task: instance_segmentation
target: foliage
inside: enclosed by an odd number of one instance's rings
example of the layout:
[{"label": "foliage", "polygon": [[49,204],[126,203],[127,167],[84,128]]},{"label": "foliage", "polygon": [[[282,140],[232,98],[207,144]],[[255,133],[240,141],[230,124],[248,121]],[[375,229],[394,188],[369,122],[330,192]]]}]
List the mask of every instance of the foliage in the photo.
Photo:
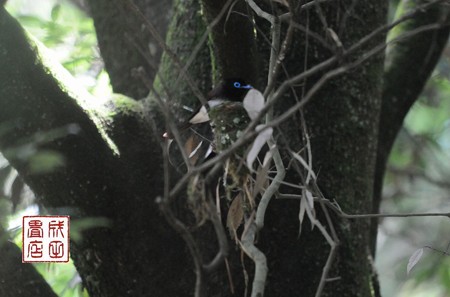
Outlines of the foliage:
[{"label": "foliage", "polygon": [[[56,59],[77,78],[80,83],[96,95],[107,96],[110,92],[109,80],[103,68],[103,64],[98,53],[96,37],[92,19],[68,1],[47,0],[43,1],[32,1],[22,0],[8,2],[7,8],[20,22],[23,27],[53,52]],[[0,211],[1,225],[8,226],[9,234],[20,247],[21,244],[20,219],[23,215],[36,214],[36,202],[30,190],[23,184],[14,169],[0,156],[0,182],[2,190],[0,200]],[[53,264],[37,263],[33,264],[60,297],[88,297],[86,290],[82,288],[81,280],[71,260],[68,264]],[[29,161],[30,171],[41,174],[50,172],[60,166],[64,166],[64,157],[55,152],[51,151],[41,151],[37,154],[33,154]],[[35,140],[31,139],[26,147],[32,149]],[[9,223],[2,220],[8,218]]]},{"label": "foliage", "polygon": [[103,63],[99,54],[95,32],[92,19],[82,11],[66,0],[52,0],[38,1],[21,0],[17,1],[9,1],[7,8],[31,34],[43,43],[47,47],[53,50],[56,59],[77,78],[91,91],[95,93],[102,91],[105,96],[105,90],[110,92],[109,81],[103,67]]},{"label": "foliage", "polygon": [[[448,54],[446,50],[420,99],[410,111],[405,120],[404,127],[398,137],[390,157],[385,180],[384,195],[381,213],[438,212],[448,208],[450,188],[450,90]],[[441,253],[425,248],[423,257],[413,268],[410,275],[405,274],[408,260],[415,250],[428,246],[445,252],[450,242],[448,220],[437,218],[385,218],[380,226],[377,259],[383,296],[441,296],[450,294],[450,258]]]}]

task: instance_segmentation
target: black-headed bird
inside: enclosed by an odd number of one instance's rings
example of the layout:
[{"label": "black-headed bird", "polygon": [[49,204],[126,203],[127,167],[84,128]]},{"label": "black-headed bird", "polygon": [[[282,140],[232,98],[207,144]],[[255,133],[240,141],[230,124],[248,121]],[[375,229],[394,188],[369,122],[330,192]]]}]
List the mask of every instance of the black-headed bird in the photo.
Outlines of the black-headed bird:
[{"label": "black-headed bird", "polygon": [[[210,121],[209,110],[227,102],[241,102],[250,119],[254,119],[257,115],[264,105],[264,99],[261,93],[244,80],[239,78],[226,78],[207,94],[207,105],[202,105],[195,109],[191,116],[178,128],[180,133],[185,133],[188,129],[192,130],[192,136],[187,139],[185,145],[185,150],[190,160],[195,164],[200,157],[203,160],[209,157],[214,149],[213,149],[211,133],[206,133],[207,135],[202,135],[195,131],[195,125],[199,125]],[[167,132],[162,136],[171,142],[173,133]],[[207,149],[200,149],[208,143]]]}]

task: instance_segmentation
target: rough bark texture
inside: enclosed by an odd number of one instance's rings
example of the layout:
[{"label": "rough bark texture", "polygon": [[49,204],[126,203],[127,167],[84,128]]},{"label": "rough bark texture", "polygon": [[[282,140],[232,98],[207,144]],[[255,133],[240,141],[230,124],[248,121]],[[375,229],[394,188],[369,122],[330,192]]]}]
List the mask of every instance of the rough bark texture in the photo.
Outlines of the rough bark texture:
[{"label": "rough bark texture", "polygon": [[[185,271],[185,289],[190,282],[189,259],[175,246],[182,246],[181,241],[167,225],[160,215],[154,202],[157,195],[162,192],[160,152],[159,145],[152,140],[153,135],[147,124],[142,122],[142,110],[130,107],[126,100],[116,100],[110,121],[117,124],[108,127],[118,149],[118,155],[106,141],[108,137],[100,132],[105,128],[106,118],[92,109],[84,109],[84,102],[94,98],[84,98],[82,94],[75,99],[69,95],[77,94],[76,90],[68,89],[55,79],[49,69],[43,67],[18,24],[1,7],[0,14],[0,70],[0,121],[3,132],[0,137],[0,148],[8,160],[17,170],[45,206],[54,214],[71,214],[73,224],[78,218],[91,217],[103,217],[108,219],[110,227],[94,227],[83,233],[83,241],[71,243],[72,256],[85,285],[91,296],[142,296],[151,291],[156,295],[180,295],[180,288],[171,285],[171,273],[163,268],[180,266],[177,271]],[[30,171],[29,162],[35,156],[48,150],[64,157],[65,164],[50,173],[40,174]],[[145,158],[134,152],[137,146],[146,154]],[[127,117],[132,118],[134,122],[126,120],[127,126],[120,126]],[[142,157],[137,165],[135,157]]]},{"label": "rough bark texture", "polygon": [[[379,55],[344,75],[329,81],[305,108],[306,125],[310,133],[314,168],[319,173],[318,185],[327,198],[336,200],[345,211],[356,213],[364,213],[370,211],[372,192],[372,187],[378,126],[378,119],[381,102],[380,96],[383,56]],[[277,255],[269,258],[270,271],[274,271],[270,282],[280,284],[268,287],[268,296],[286,296],[301,292],[306,296],[314,295],[330,248],[317,230],[310,232],[308,226],[304,226],[299,240],[294,240],[298,229],[295,203],[289,204],[278,200],[271,208],[273,212],[269,220],[265,250]],[[368,222],[360,221],[341,221],[334,218],[334,225],[337,230],[340,244],[330,276],[340,276],[340,280],[326,284],[324,296],[371,296],[373,291],[370,275],[372,269],[368,257]],[[382,24],[386,17],[386,3],[375,3],[344,1],[336,1],[320,5],[328,27],[334,30],[345,48],[347,48]],[[285,62],[288,73],[293,75],[318,63],[336,54],[310,37],[307,52],[304,35],[297,32]],[[313,8],[302,13],[295,19],[306,27],[309,18],[309,28],[327,40],[327,34],[320,20],[318,8]],[[294,139],[301,139],[300,121],[293,119],[281,128],[287,135],[291,148],[300,148]],[[369,48],[384,41],[384,35],[379,35],[364,49],[354,54],[349,60],[356,58]],[[286,97],[275,113],[280,113],[296,101],[293,96]],[[306,92],[324,72],[306,81]],[[287,280],[282,277],[288,275],[289,286],[280,286]],[[307,54],[307,65],[303,64],[305,54]],[[297,87],[297,93],[302,95],[302,89]],[[271,241],[279,242],[275,248]],[[288,177],[295,178],[291,173]],[[322,216],[321,221],[326,224]],[[288,242],[286,238],[293,239]]]},{"label": "rough bark texture", "polygon": [[[217,82],[221,78],[237,77],[242,78],[254,85],[257,81],[259,68],[257,62],[258,55],[253,30],[252,17],[247,15],[249,11],[244,1],[237,1],[232,8],[233,13],[226,17],[222,17],[213,29],[211,34],[212,44],[211,43],[212,58],[215,62],[214,74]],[[221,0],[219,1],[201,0],[205,14],[205,19],[208,24],[212,23],[219,15],[226,3],[231,1]]]},{"label": "rough bark texture", "polygon": [[148,77],[149,83],[154,80],[162,53],[162,49],[157,43],[155,39],[146,28],[144,20],[138,16],[130,8],[130,2],[134,3],[142,13],[144,17],[154,25],[159,33],[164,38],[171,15],[172,1],[170,0],[161,1],[157,0],[90,0],[89,2],[91,16],[94,20],[100,50],[105,63],[105,67],[110,77],[114,92],[124,94],[133,98],[138,99],[145,97],[149,91],[143,82],[138,78],[132,76],[132,70],[138,67],[143,67]]},{"label": "rough bark texture", "polygon": [[[194,108],[200,104],[200,100],[196,97],[191,85],[188,83],[183,70],[187,62],[190,61],[189,68],[184,70],[196,86],[205,94],[208,92],[211,85],[211,61],[208,46],[205,42],[198,47],[198,52],[193,51],[201,41],[202,37],[207,30],[200,11],[200,4],[196,1],[176,1],[174,7],[173,18],[166,38],[166,42],[169,48],[178,56],[176,61],[167,53],[163,54],[157,80],[155,82],[155,89],[161,96],[169,102],[169,106],[173,104],[178,106],[180,110],[180,103]],[[172,110],[175,113],[180,111]]]}]

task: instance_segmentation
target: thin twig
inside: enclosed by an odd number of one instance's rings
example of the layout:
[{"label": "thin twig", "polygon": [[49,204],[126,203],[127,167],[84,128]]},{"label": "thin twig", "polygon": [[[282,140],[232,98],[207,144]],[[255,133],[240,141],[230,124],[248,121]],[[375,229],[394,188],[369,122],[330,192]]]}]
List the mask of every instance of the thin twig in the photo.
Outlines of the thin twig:
[{"label": "thin twig", "polygon": [[[192,169],[188,174],[184,175],[172,189],[169,195],[173,196],[177,194],[192,175],[203,171],[217,164],[220,169],[219,163],[225,160],[237,149],[250,141],[259,133],[265,129],[277,126],[291,117],[295,113],[310,101],[313,97],[329,79],[336,77],[361,64],[374,55],[382,51],[387,45],[383,43],[356,61],[332,70],[324,74],[312,87],[302,100],[290,108],[284,113],[267,124],[258,133],[254,129],[261,119],[291,85],[309,76],[325,69],[332,65],[336,60],[335,56],[321,63],[307,71],[292,78],[284,82],[273,95],[273,100],[269,100],[256,118],[251,121],[241,137],[228,148],[215,157]],[[441,25],[431,26],[431,25],[426,28],[407,35],[407,38],[428,30],[434,30],[442,27]],[[404,38],[396,38],[393,43]]]},{"label": "thin twig", "polygon": [[425,180],[427,182],[442,188],[449,189],[450,189],[450,182],[448,181],[441,180],[437,180],[433,178],[424,172],[420,170],[412,168],[407,168],[403,169],[401,168],[397,168],[393,166],[388,166],[387,170],[399,176],[406,176],[410,178],[417,178]]},{"label": "thin twig", "polygon": [[[284,179],[286,173],[282,159],[279,151],[277,147],[274,147],[273,158],[277,169],[277,173],[273,180],[267,189],[265,190],[257,208],[255,223],[257,227],[257,231],[261,230],[264,225],[264,218],[267,207],[271,199],[275,195]],[[268,143],[269,147],[275,146],[274,140],[270,140]]]},{"label": "thin twig", "polygon": [[[325,198],[314,198],[315,202],[323,201],[326,205],[328,207],[334,211],[339,217],[349,219],[358,219],[377,218],[394,217],[392,218],[411,217],[450,217],[450,212],[441,212],[421,213],[423,212],[415,213],[402,213],[404,214],[399,213],[379,214],[348,214],[343,211],[333,203],[329,200]],[[302,199],[302,196],[297,194],[279,194],[276,199]]]},{"label": "thin twig", "polygon": [[248,219],[247,225],[246,232],[243,233],[240,243],[242,250],[252,259],[255,264],[255,273],[252,285],[252,290],[251,297],[263,297],[264,293],[267,275],[268,270],[267,265],[267,260],[265,255],[254,245],[254,241],[257,231],[257,227],[254,221],[254,214]]},{"label": "thin twig", "polygon": [[[352,54],[366,44],[376,36],[389,30],[401,23],[406,21],[410,19],[419,13],[421,13],[433,5],[445,1],[443,0],[438,0],[430,2],[424,5],[419,6],[411,12],[406,14],[397,20],[390,24],[384,25],[373,31],[369,34],[362,38],[342,54],[342,57],[346,57]],[[296,84],[300,82],[304,79],[312,75],[324,70],[332,65],[339,60],[339,56],[334,56],[316,65],[307,71],[299,74],[287,80],[275,91],[273,100],[276,101],[287,91],[289,87]]]},{"label": "thin twig", "polygon": [[252,9],[259,17],[263,18],[272,24],[274,23],[275,16],[262,10],[253,0],[246,0],[247,3]]},{"label": "thin twig", "polygon": [[210,219],[213,224],[219,246],[219,250],[218,252],[211,262],[203,266],[205,272],[210,273],[214,271],[219,265],[223,263],[224,259],[228,256],[229,247],[227,238],[221,221],[218,212],[216,212],[214,204],[211,202],[208,203],[208,208],[210,216]]},{"label": "thin twig", "polygon": [[156,198],[156,202],[159,206],[167,221],[172,227],[175,231],[179,233],[186,243],[193,259],[195,268],[196,278],[195,293],[195,297],[203,297],[205,296],[203,280],[204,271],[200,252],[196,243],[194,239],[185,225],[179,220],[176,217],[172,211],[170,206],[169,185],[170,187],[169,164],[169,157],[167,151],[167,149],[163,149],[164,175],[164,198],[158,197]]},{"label": "thin twig", "polygon": [[188,171],[190,171],[192,166],[188,156],[183,146],[183,143],[181,139],[177,125],[174,123],[172,113],[171,115],[170,109],[167,105],[167,101],[164,101],[159,94],[154,88],[152,84],[148,80],[146,76],[145,72],[142,68],[138,68],[135,73],[139,77],[149,90],[151,90],[155,96],[156,100],[163,112],[165,119],[166,125],[169,132],[170,130],[180,150],[183,159],[186,165]]},{"label": "thin twig", "polygon": [[309,2],[304,4],[300,7],[301,10],[305,9],[309,9],[312,8],[317,4],[327,2],[332,2],[336,0],[313,0]]},{"label": "thin twig", "polygon": [[[325,215],[326,220],[332,237],[332,241],[331,242],[327,240],[330,245],[330,252],[321,277],[316,293],[316,297],[321,296],[324,286],[327,281],[328,275],[337,252],[337,248],[339,247],[340,242],[332,220],[327,208],[324,203],[320,199],[320,205],[322,210]],[[314,186],[317,193],[323,198],[323,195],[318,186],[317,183],[314,183]]]},{"label": "thin twig", "polygon": [[330,251],[326,262],[323,268],[322,272],[321,279],[317,288],[316,291],[315,297],[320,297],[327,281],[328,274],[331,268],[331,266],[336,256],[337,247],[339,243],[329,235],[324,226],[317,222],[315,225],[320,231],[325,238],[327,242],[330,246]]},{"label": "thin twig", "polygon": [[[360,58],[353,62],[332,70],[324,74],[318,81],[308,92],[302,100],[290,108],[284,113],[266,125],[266,128],[276,126],[290,118],[295,113],[311,100],[313,96],[318,92],[327,81],[344,73],[360,65],[373,56],[383,51],[387,45],[393,42],[397,42],[402,40],[427,31],[434,30],[444,27],[439,24],[431,24],[419,28],[413,31],[404,34],[395,39],[390,42],[381,44],[377,46],[365,54]],[[296,83],[309,76],[313,72],[319,71],[319,68],[325,67],[325,64],[331,63],[332,58],[331,58],[325,62],[316,66],[314,71],[311,69],[289,80],[281,85],[278,90],[274,93],[273,100],[269,101],[265,108],[260,112],[263,112],[268,106],[270,107],[276,100],[280,98],[282,93],[292,84]]]},{"label": "thin twig", "polygon": [[444,251],[431,247],[432,246],[425,246],[422,248],[427,248],[434,251],[438,252],[446,256],[450,256],[450,254],[448,253],[448,246],[446,251]]},{"label": "thin twig", "polygon": [[201,297],[205,296],[205,290],[203,282],[204,273],[203,264],[201,259],[201,255],[197,245],[194,239],[185,225],[179,220],[176,217],[173,213],[168,203],[167,198],[158,197],[156,201],[159,205],[161,210],[165,217],[167,221],[175,231],[179,233],[187,245],[194,262],[196,278],[195,293],[195,297]]}]

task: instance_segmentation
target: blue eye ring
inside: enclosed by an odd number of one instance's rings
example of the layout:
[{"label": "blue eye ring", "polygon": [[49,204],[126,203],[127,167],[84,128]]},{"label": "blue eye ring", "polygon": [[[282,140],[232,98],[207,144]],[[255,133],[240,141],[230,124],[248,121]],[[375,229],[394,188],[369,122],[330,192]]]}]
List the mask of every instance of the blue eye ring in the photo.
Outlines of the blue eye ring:
[{"label": "blue eye ring", "polygon": [[234,84],[233,84],[235,88],[240,88],[241,86],[242,85],[238,82],[234,82]]}]

